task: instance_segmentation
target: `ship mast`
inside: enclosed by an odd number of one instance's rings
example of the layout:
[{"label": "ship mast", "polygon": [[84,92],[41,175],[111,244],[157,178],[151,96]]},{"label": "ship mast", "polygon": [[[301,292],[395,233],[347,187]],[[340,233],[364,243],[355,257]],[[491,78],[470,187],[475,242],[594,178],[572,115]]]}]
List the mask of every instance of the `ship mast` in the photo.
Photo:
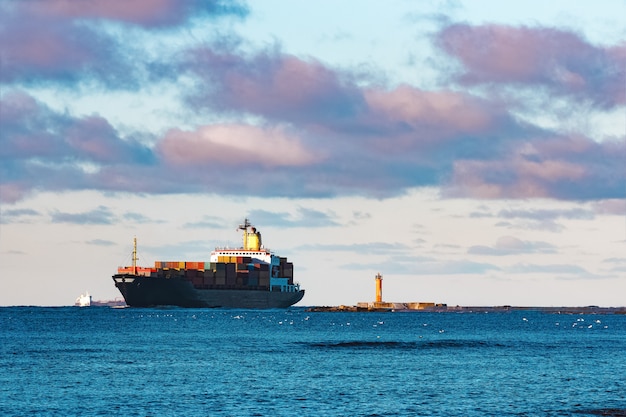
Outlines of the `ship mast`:
[{"label": "ship mast", "polygon": [[138,258],[137,257],[137,239],[138,238],[134,237],[133,246],[132,266],[132,270],[134,275],[138,274],[137,273],[137,262]]},{"label": "ship mast", "polygon": [[248,249],[248,227],[251,226],[248,219],[246,217],[244,220],[244,224],[240,224],[238,228],[239,230],[243,230],[243,249],[246,250]]}]

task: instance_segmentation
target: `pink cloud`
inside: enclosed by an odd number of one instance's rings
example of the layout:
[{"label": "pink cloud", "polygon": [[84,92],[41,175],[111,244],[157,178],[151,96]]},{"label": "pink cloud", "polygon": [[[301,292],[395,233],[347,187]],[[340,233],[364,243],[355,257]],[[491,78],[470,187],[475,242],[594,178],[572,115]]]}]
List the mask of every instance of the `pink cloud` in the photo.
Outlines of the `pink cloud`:
[{"label": "pink cloud", "polygon": [[62,134],[68,144],[76,155],[87,160],[100,163],[114,163],[128,160],[129,156],[127,153],[128,149],[115,130],[105,119],[97,116],[90,116],[75,121],[70,127],[65,130]]},{"label": "pink cloud", "polygon": [[617,215],[624,216],[626,213],[626,200],[622,198],[623,199],[610,199],[602,200],[598,201],[593,204],[594,211],[599,214],[612,215]]},{"label": "pink cloud", "polygon": [[626,147],[621,143],[608,142],[599,144],[591,140],[579,138],[546,138],[518,145],[507,154],[503,154],[496,160],[487,159],[481,160],[458,159],[454,162],[451,179],[446,192],[451,195],[478,198],[558,198],[591,199],[621,194],[623,185],[623,161],[626,156]]},{"label": "pink cloud", "polygon": [[613,106],[626,102],[623,86],[626,79],[624,69],[626,44],[606,48],[594,46],[575,33],[552,28],[515,27],[500,25],[471,26],[466,24],[456,24],[443,29],[438,35],[437,42],[440,47],[459,60],[463,67],[458,80],[465,84],[475,84],[510,83],[531,85],[542,85],[559,94],[588,98],[603,106]]},{"label": "pink cloud", "polygon": [[[235,2],[192,0],[40,0],[0,2],[0,48],[3,52],[3,65],[0,80],[13,82],[18,81],[51,80],[75,82],[82,77],[96,76],[115,88],[126,87],[136,82],[139,57],[131,51],[136,45],[131,42],[122,45],[120,40],[103,30],[99,20],[137,24],[147,29],[184,24],[191,16],[211,14],[215,15],[226,14],[245,15],[246,9]],[[159,67],[165,73],[165,64]]]},{"label": "pink cloud", "polygon": [[[28,81],[54,78],[62,80],[76,80],[83,72],[102,73],[107,79],[107,74],[116,75],[120,69],[126,71],[124,64],[118,60],[114,47],[114,43],[86,26],[60,20],[55,20],[48,16],[30,14],[20,9],[0,17],[0,48],[3,52],[3,70],[0,74],[2,80],[11,81],[24,80]],[[29,5],[31,2],[22,2]]]},{"label": "pink cloud", "polygon": [[481,133],[493,128],[496,123],[505,116],[499,109],[469,95],[450,91],[425,91],[406,85],[402,85],[391,91],[370,89],[364,92],[365,100],[368,106],[368,123],[377,123],[381,125],[396,126],[400,125],[411,128],[413,140],[426,142],[463,135]]},{"label": "pink cloud", "polygon": [[320,155],[306,148],[299,139],[281,127],[262,127],[243,125],[229,125],[222,124],[201,127],[191,132],[174,129],[169,131],[157,147],[157,152],[166,163],[178,166],[194,166],[215,164],[234,167],[240,166],[285,167],[308,166],[320,159]]},{"label": "pink cloud", "polygon": [[535,141],[531,147],[527,148],[527,153],[532,154],[548,156],[570,154],[583,154],[591,152],[599,147],[599,144],[581,135],[572,135],[567,137],[559,137],[544,141]]},{"label": "pink cloud", "polygon": [[565,161],[557,161],[551,160],[538,162],[526,160],[522,158],[515,158],[498,161],[469,161],[459,160],[454,163],[453,181],[455,190],[465,196],[477,198],[552,198],[561,183],[579,183],[589,174],[585,166]]},{"label": "pink cloud", "polygon": [[34,15],[71,19],[84,18],[118,20],[148,26],[174,22],[179,23],[185,16],[185,9],[190,1],[180,0],[109,0],[105,1],[95,0],[56,0],[34,1],[25,2],[23,7]]},{"label": "pink cloud", "polygon": [[12,90],[0,97],[0,104],[1,108],[0,115],[0,124],[5,125],[12,123],[26,123],[29,117],[31,117],[38,112],[39,106],[36,100],[28,94],[19,90]]},{"label": "pink cloud", "polygon": [[[97,59],[98,53],[92,49],[95,45],[89,41],[95,40],[93,35],[88,30],[77,28],[70,30],[63,25],[45,23],[39,20],[27,20],[8,28],[0,29],[0,48],[5,52],[3,67],[6,75],[2,78],[13,79],[24,75],[17,72],[33,72],[50,73],[61,70],[74,71]],[[41,29],[42,24],[46,29]]]},{"label": "pink cloud", "polygon": [[244,8],[236,3],[230,3],[217,0],[110,0],[103,1],[99,0],[29,0],[20,3],[18,7],[29,15],[49,18],[54,20],[63,19],[67,20],[82,19],[103,19],[131,23],[147,27],[177,25],[182,23],[195,12],[207,11],[214,13],[228,12],[243,14]]},{"label": "pink cloud", "polygon": [[[317,147],[329,147],[339,154],[361,155],[365,147],[391,154],[405,153],[409,150],[422,150],[435,149],[448,153],[448,159],[455,149],[443,150],[447,143],[464,141],[462,148],[465,153],[491,153],[502,139],[493,136],[493,130],[511,128],[513,133],[521,129],[500,104],[466,94],[449,91],[425,91],[404,84],[390,91],[377,86],[366,88],[359,87],[353,75],[334,70],[314,60],[305,60],[273,51],[247,58],[226,54],[220,54],[208,49],[199,49],[192,52],[192,69],[206,84],[192,100],[194,104],[229,113],[243,112],[281,123],[291,123],[310,133],[308,140],[313,137]],[[432,160],[431,155],[422,153],[414,157]],[[475,142],[488,143],[491,147],[479,145]]]},{"label": "pink cloud", "polygon": [[269,119],[284,120],[305,124],[332,124],[339,123],[348,115],[354,115],[356,109],[363,102],[360,90],[354,86],[349,77],[327,68],[316,60],[305,61],[290,55],[283,55],[270,51],[247,58],[229,54],[220,54],[208,49],[198,49],[190,52],[190,68],[202,79],[206,81],[206,88],[201,95],[193,98],[194,103],[223,110],[236,110],[261,115]]},{"label": "pink cloud", "polygon": [[4,182],[0,184],[0,202],[9,204],[14,203],[23,199],[27,195],[31,188],[16,182]]},{"label": "pink cloud", "polygon": [[57,113],[23,92],[13,91],[4,95],[0,103],[1,111],[0,148],[0,176],[3,180],[0,199],[5,202],[14,202],[20,200],[35,189],[52,190],[81,189],[114,189],[115,183],[105,184],[99,183],[99,171],[132,171],[151,178],[155,175],[146,174],[155,160],[150,150],[131,137],[122,138],[106,120],[97,116],[76,118],[64,113]]},{"label": "pink cloud", "polygon": [[20,159],[38,157],[48,158],[58,156],[64,152],[63,141],[54,132],[57,118],[31,96],[21,91],[11,91],[0,98],[0,126],[0,138],[2,142],[0,149],[0,157],[4,157]]},{"label": "pink cloud", "polygon": [[451,184],[447,187],[445,194],[458,197],[488,199],[507,198],[541,198],[550,196],[549,190],[543,182],[534,177],[528,178],[517,175],[517,165],[508,161],[491,161],[459,160],[454,163]]}]

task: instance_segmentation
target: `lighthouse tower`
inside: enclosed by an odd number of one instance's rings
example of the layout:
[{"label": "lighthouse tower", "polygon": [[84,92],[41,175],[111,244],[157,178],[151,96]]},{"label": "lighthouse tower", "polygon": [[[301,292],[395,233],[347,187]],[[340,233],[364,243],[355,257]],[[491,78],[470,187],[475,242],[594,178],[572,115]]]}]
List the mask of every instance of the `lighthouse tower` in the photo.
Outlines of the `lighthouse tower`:
[{"label": "lighthouse tower", "polygon": [[379,273],[375,276],[376,288],[376,295],[375,302],[378,303],[382,303],[382,283],[383,279],[382,275]]}]

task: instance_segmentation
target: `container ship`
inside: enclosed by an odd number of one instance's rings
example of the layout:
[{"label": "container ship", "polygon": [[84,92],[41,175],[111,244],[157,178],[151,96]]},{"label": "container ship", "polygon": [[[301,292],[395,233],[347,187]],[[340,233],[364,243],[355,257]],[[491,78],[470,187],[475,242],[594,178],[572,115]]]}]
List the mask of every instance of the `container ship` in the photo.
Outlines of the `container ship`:
[{"label": "container ship", "polygon": [[284,257],[277,256],[262,245],[261,233],[246,220],[238,229],[243,231],[243,246],[235,249],[227,248],[217,248],[211,253],[209,262],[171,261],[156,261],[153,267],[137,267],[137,242],[135,237],[133,247],[132,266],[119,267],[117,273],[112,278],[129,307],[172,306],[202,308],[244,308],[255,309],[286,308],[302,300],[305,291],[293,280],[293,264]]}]

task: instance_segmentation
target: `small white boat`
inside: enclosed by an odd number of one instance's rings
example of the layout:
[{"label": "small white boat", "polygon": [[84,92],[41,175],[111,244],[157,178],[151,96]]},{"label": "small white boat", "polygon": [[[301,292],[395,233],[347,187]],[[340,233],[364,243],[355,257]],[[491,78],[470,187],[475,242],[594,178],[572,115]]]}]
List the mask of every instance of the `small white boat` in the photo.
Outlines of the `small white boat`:
[{"label": "small white boat", "polygon": [[81,307],[89,307],[92,301],[92,297],[88,292],[84,292],[86,293],[80,295],[75,301],[75,305]]}]

